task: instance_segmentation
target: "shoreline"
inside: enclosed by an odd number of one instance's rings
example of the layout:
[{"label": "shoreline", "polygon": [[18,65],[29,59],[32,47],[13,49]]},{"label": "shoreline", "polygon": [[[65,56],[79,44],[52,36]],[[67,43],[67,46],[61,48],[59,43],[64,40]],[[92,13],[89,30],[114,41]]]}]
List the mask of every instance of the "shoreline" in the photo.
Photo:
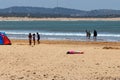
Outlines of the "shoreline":
[{"label": "shoreline", "polygon": [[36,18],[22,17],[0,17],[0,21],[120,21],[120,20],[119,16],[118,18]]},{"label": "shoreline", "polygon": [[[40,40],[40,44],[61,44],[74,45],[99,45],[104,46],[102,45],[115,46],[120,46],[120,42],[116,42],[102,41],[80,41],[66,40]],[[29,45],[28,40],[18,39],[11,39],[11,42],[14,44],[18,43],[22,45],[23,44],[24,45],[25,44]],[[37,42],[36,40],[36,45],[38,45]]]}]

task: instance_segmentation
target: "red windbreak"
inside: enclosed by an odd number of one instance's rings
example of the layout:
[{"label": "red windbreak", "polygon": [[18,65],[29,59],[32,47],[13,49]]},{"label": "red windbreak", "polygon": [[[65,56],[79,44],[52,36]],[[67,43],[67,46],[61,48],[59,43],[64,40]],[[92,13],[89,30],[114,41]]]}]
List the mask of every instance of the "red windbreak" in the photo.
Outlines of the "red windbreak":
[{"label": "red windbreak", "polygon": [[5,36],[4,35],[2,36],[3,38],[4,45],[10,45],[11,43],[9,39]]}]

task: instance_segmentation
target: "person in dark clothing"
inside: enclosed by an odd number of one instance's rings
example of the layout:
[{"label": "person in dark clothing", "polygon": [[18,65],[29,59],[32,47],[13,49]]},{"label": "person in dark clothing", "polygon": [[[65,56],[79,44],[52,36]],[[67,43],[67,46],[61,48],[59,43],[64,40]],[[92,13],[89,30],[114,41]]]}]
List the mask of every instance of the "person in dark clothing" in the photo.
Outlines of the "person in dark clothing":
[{"label": "person in dark clothing", "polygon": [[95,30],[94,29],[93,37],[96,41],[97,35],[97,31]]},{"label": "person in dark clothing", "polygon": [[89,40],[91,36],[91,32],[89,30],[87,34],[88,34],[88,38]]},{"label": "person in dark clothing", "polygon": [[32,34],[30,32],[28,36],[29,40],[29,45],[33,44],[32,43]]},{"label": "person in dark clothing", "polygon": [[91,35],[91,32],[86,30],[86,38],[89,39],[90,39]]},{"label": "person in dark clothing", "polygon": [[88,39],[88,31],[86,29],[86,39]]},{"label": "person in dark clothing", "polygon": [[40,35],[37,31],[37,41],[39,45],[40,43]]},{"label": "person in dark clothing", "polygon": [[33,34],[33,42],[35,46],[35,34]]}]

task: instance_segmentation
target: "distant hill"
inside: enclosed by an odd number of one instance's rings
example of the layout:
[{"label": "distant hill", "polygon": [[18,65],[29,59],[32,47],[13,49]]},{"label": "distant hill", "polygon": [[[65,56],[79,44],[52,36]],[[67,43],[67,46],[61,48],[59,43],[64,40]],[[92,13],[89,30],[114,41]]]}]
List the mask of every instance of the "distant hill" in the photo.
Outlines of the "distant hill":
[{"label": "distant hill", "polygon": [[76,18],[83,17],[120,17],[120,10],[105,9],[93,10],[89,11],[79,10],[66,8],[58,7],[52,8],[36,7],[21,7],[15,6],[13,7],[6,8],[4,9],[0,9],[0,16],[5,17],[39,17],[37,18],[42,17],[78,17]]}]

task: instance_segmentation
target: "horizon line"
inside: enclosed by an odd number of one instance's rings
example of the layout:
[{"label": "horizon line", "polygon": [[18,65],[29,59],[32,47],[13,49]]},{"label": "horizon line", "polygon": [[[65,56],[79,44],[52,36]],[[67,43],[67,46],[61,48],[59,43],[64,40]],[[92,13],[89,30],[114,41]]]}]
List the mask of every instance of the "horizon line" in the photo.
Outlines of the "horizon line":
[{"label": "horizon line", "polygon": [[[50,7],[51,8],[49,9],[59,8],[63,8],[76,10],[88,11],[99,10],[120,10],[120,9],[110,9],[106,8],[96,9],[86,10],[80,9],[70,8],[57,6],[55,7]],[[44,7],[32,6],[9,6],[11,7],[1,8],[0,9],[3,9],[15,7],[27,7],[40,8],[49,8],[49,7]]]}]

